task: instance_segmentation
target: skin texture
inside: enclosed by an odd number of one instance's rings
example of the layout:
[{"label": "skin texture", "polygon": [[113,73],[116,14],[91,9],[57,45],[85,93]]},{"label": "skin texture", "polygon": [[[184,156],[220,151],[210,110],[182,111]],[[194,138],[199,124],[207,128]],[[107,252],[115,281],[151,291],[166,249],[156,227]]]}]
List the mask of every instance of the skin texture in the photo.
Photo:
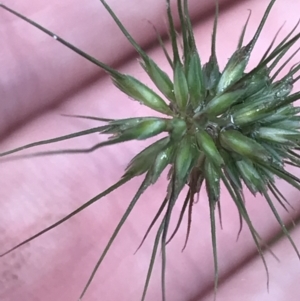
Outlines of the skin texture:
[{"label": "skin texture", "polygon": [[[61,113],[90,115],[112,118],[149,115],[153,113],[125,96],[114,87],[101,70],[30,26],[0,10],[2,48],[1,53],[1,130],[2,137],[1,150],[7,150],[26,143],[69,133],[97,126],[98,122],[60,117]],[[127,142],[119,146],[112,146],[87,155],[57,156],[2,163],[0,173],[0,251],[4,251],[61,218],[118,180],[130,159],[149,142]],[[142,179],[135,179],[62,225],[0,260],[0,299],[4,301],[77,300],[93,268],[117,223],[128,205]],[[237,211],[225,190],[222,199],[223,230],[217,227],[220,276],[222,280],[218,294],[218,300],[299,300],[300,263],[287,240],[283,239],[274,245],[274,251],[281,260],[280,264],[267,253],[266,257],[270,271],[270,290],[267,294],[266,275],[249,232],[245,227],[237,244],[236,237],[239,226]],[[152,87],[151,83],[138,65],[135,54],[100,3],[91,0],[83,8],[82,3],[46,4],[34,0],[29,8],[17,0],[7,4],[32,18],[101,60],[117,66],[120,71],[131,74]],[[129,218],[97,274],[84,299],[88,301],[140,300],[154,238],[154,230],[137,254],[133,255],[164,197],[166,189],[166,173],[161,180],[144,195]],[[186,231],[185,222],[172,242],[168,245],[167,288],[168,300],[179,301],[213,300],[213,265],[208,206],[205,190],[202,190],[198,204],[194,205],[192,230],[187,248],[181,253]],[[222,68],[235,48],[239,34],[247,16],[247,8],[253,9],[245,41],[251,38],[269,1],[236,1],[220,15],[217,42],[218,58]],[[150,20],[163,33],[165,16],[163,1],[140,1],[129,0],[116,5],[116,0],[109,3],[138,42],[145,46],[152,45],[155,38],[152,28],[146,20]],[[254,66],[268,46],[283,21],[288,21],[281,34],[282,38],[296,23],[300,5],[291,0],[278,0],[254,52],[249,66]],[[265,201],[259,195],[255,198],[246,192],[246,204],[253,222],[262,237],[268,241],[278,235],[279,227]],[[190,5],[194,16],[202,16],[195,24],[195,34],[203,63],[208,60],[213,17],[210,10],[214,0],[202,6],[195,0]],[[277,206],[284,221],[288,223],[300,215],[299,193],[280,180],[277,185],[296,209],[289,214]],[[90,147],[105,138],[93,135],[39,148],[41,150]],[[159,253],[146,300],[161,300],[160,267]],[[148,52],[163,69],[169,70],[161,50],[156,44]],[[300,248],[300,232],[297,226],[291,235]],[[175,225],[182,201],[183,195],[175,209],[173,225]],[[299,171],[291,169],[293,173],[299,175]]]}]

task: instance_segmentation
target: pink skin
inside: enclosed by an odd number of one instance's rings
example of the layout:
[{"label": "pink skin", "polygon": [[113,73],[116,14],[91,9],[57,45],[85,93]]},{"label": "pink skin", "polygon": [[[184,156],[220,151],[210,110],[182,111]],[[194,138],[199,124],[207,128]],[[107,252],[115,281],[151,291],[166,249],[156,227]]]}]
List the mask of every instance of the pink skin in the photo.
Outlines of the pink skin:
[{"label": "pink skin", "polygon": [[[69,133],[99,125],[93,121],[62,118],[62,113],[91,115],[112,118],[147,115],[154,113],[130,99],[116,89],[105,75],[98,78],[99,69],[33,28],[1,10],[0,15],[2,43],[1,50],[1,79],[4,84],[1,93],[1,134],[6,134],[8,130],[15,129],[1,144],[1,150],[6,150],[26,143]],[[108,147],[87,155],[64,155],[5,163],[1,165],[0,215],[1,251],[5,250],[61,218],[118,180],[129,161],[147,142],[130,142],[117,146]],[[62,225],[0,260],[0,299],[4,301],[67,300],[76,301],[103,249],[141,181],[135,179]],[[271,278],[269,295],[266,286],[266,275],[246,225],[237,244],[235,240],[239,225],[237,211],[225,189],[222,199],[223,229],[217,228],[220,275],[223,281],[219,288],[218,300],[299,300],[300,264],[287,239],[274,245],[274,250],[281,260],[280,264],[266,253]],[[97,1],[82,5],[82,1],[65,1],[56,5],[33,0],[29,8],[17,0],[7,4],[44,25],[76,45],[108,63],[124,63],[118,70],[134,75],[151,86],[147,77],[138,65],[131,46],[122,36],[108,15]],[[166,184],[165,176],[146,193],[133,211],[98,272],[84,299],[88,301],[140,300],[155,235],[154,230],[137,254],[133,255],[154,215],[165,195]],[[184,253],[181,253],[186,231],[185,223],[168,247],[167,286],[167,300],[213,300],[213,265],[207,200],[204,189],[193,211],[193,225],[189,243]],[[218,34],[218,57],[222,68],[234,49],[249,8],[253,10],[246,39],[252,36],[268,1],[241,2],[233,5],[220,16]],[[163,32],[164,1],[130,1],[130,5],[122,0],[118,7],[113,0],[109,3],[136,39],[143,45],[150,45],[156,37],[146,19],[150,20]],[[291,0],[278,0],[253,55],[252,66],[261,56],[284,19],[289,21],[282,31],[282,37],[297,21],[300,5]],[[247,208],[254,224],[263,237],[268,240],[278,234],[279,227],[265,201],[259,196],[255,198],[246,192]],[[212,15],[194,26],[202,61],[206,61],[209,55],[212,23]],[[296,209],[290,215],[278,207],[284,221],[288,222],[300,215],[299,193],[278,180],[278,186]],[[88,147],[99,142],[99,134],[89,136],[39,148],[39,150]],[[147,300],[161,300],[160,267],[159,252],[148,292]],[[160,66],[169,70],[160,48],[156,46],[148,52]],[[207,11],[208,7],[191,0],[193,16]],[[176,221],[184,195],[182,195],[175,210],[173,226]],[[300,246],[299,226],[292,234],[296,244]],[[214,1],[202,1],[211,7]]]}]

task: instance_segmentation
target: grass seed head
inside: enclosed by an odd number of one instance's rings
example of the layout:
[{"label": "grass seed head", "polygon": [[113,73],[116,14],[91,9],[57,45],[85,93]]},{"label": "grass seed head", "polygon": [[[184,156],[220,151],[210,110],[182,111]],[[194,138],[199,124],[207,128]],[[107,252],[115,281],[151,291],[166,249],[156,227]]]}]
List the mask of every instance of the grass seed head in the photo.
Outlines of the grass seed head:
[{"label": "grass seed head", "polygon": [[[212,38],[211,56],[207,64],[202,64],[197,48],[189,14],[187,0],[177,0],[177,7],[181,24],[182,53],[180,53],[170,5],[170,0],[166,0],[169,29],[173,53],[171,57],[162,46],[173,73],[172,79],[145,53],[130,35],[106,2],[100,0],[140,56],[140,63],[164,98],[135,78],[121,73],[98,61],[39,25],[1,4],[0,6],[35,26],[79,54],[105,70],[111,76],[116,87],[133,99],[159,113],[165,114],[166,118],[152,117],[144,117],[115,120],[98,119],[107,124],[98,128],[32,144],[0,154],[4,156],[31,147],[98,132],[111,135],[109,140],[83,152],[87,152],[108,145],[115,144],[130,140],[141,140],[164,133],[165,137],[155,142],[135,156],[129,164],[121,180],[61,220],[5,253],[9,252],[55,227],[133,178],[144,174],[144,180],[121,220],[99,260],[80,298],[84,295],[96,272],[123,224],[144,191],[151,185],[155,183],[166,168],[170,168],[168,190],[162,205],[144,237],[143,241],[160,215],[162,217],[156,237],[142,298],[144,301],[151,276],[155,257],[160,240],[162,253],[162,294],[165,301],[166,245],[169,241],[169,224],[173,209],[183,188],[188,185],[188,190],[182,210],[182,214],[193,205],[195,196],[205,183],[210,209],[212,245],[215,267],[215,291],[218,281],[217,244],[216,240],[215,209],[221,202],[220,184],[224,184],[237,208],[241,217],[249,228],[255,243],[267,270],[258,233],[253,226],[244,203],[243,184],[247,186],[253,195],[262,194],[268,203],[283,231],[292,244],[298,256],[298,250],[284,226],[270,196],[272,196],[282,204],[283,197],[274,184],[275,178],[279,178],[299,189],[300,179],[287,171],[286,165],[300,166],[300,157],[298,153],[300,138],[299,108],[294,104],[300,97],[300,92],[292,92],[294,83],[300,79],[298,73],[300,65],[295,65],[283,78],[278,78],[279,73],[291,58],[281,62],[288,51],[300,38],[299,33],[292,37],[296,27],[273,49],[274,40],[259,62],[250,72],[246,70],[253,49],[260,35],[275,0],[271,0],[255,34],[248,44],[242,45],[249,17],[242,31],[237,48],[230,58],[223,71],[220,71],[216,54],[216,39],[218,15],[218,2],[216,6],[216,12]],[[51,153],[73,153],[71,149]],[[171,236],[171,240],[182,222],[178,221],[178,226]]]}]

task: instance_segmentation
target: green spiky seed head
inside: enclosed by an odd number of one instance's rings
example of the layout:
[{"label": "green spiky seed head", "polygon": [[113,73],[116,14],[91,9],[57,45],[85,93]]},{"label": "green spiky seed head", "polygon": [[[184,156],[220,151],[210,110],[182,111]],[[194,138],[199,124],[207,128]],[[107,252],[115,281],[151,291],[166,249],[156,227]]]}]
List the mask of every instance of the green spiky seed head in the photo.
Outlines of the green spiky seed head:
[{"label": "green spiky seed head", "polygon": [[[247,22],[243,30],[236,50],[231,56],[223,71],[220,71],[216,54],[216,38],[218,11],[217,5],[212,41],[212,51],[208,63],[202,65],[196,46],[188,9],[187,0],[177,2],[181,25],[183,50],[180,54],[169,1],[167,0],[167,11],[173,54],[172,58],[165,52],[173,73],[170,77],[140,48],[123,26],[105,1],[101,1],[141,57],[140,64],[164,97],[131,76],[123,74],[96,60],[57,37],[57,40],[102,68],[111,76],[115,85],[125,94],[166,117],[143,117],[118,120],[108,120],[104,126],[51,140],[39,142],[2,154],[6,155],[25,148],[71,138],[96,132],[110,135],[108,141],[96,145],[93,149],[130,140],[139,140],[163,134],[163,138],[152,144],[133,158],[120,181],[63,219],[26,241],[30,240],[51,229],[98,200],[134,177],[145,174],[144,180],[110,240],[83,292],[82,297],[118,232],[141,195],[149,186],[154,184],[166,168],[170,168],[168,190],[161,208],[147,232],[146,236],[160,215],[163,216],[156,238],[143,295],[141,300],[145,299],[159,240],[161,244],[163,265],[163,287],[165,278],[166,245],[169,234],[169,224],[173,209],[183,188],[189,186],[185,204],[193,205],[194,197],[205,186],[210,206],[212,239],[215,267],[215,289],[218,279],[215,209],[221,200],[221,182],[226,187],[242,218],[248,226],[260,254],[265,264],[260,244],[260,237],[251,222],[244,203],[243,184],[247,186],[253,195],[262,194],[265,198],[286,235],[299,256],[299,252],[288,233],[271,200],[271,196],[278,200],[283,198],[274,185],[275,178],[280,178],[300,190],[300,180],[287,171],[286,165],[300,166],[300,156],[298,152],[300,145],[300,120],[298,114],[300,110],[294,103],[300,98],[300,92],[292,92],[300,65],[295,65],[284,77],[278,78],[279,73],[290,59],[282,62],[284,56],[300,37],[300,34],[293,36],[294,28],[272,51],[270,47],[257,66],[246,72],[246,67],[275,0],[270,1],[264,16],[253,38],[243,47],[243,41]],[[36,26],[35,23],[1,5],[3,7]],[[72,150],[62,150],[55,153],[72,153]],[[39,27],[43,31],[53,36],[51,32]],[[163,288],[163,300],[166,293]]]}]

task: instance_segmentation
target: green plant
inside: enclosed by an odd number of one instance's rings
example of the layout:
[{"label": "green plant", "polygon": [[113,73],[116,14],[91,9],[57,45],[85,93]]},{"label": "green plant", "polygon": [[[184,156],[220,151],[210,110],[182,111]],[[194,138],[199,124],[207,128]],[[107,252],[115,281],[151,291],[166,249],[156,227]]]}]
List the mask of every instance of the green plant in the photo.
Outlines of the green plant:
[{"label": "green plant", "polygon": [[[117,18],[106,2],[102,0],[103,4],[141,57],[141,64],[164,98],[133,77],[121,73],[88,55],[51,32],[7,7],[1,4],[0,6],[28,22],[106,71],[112,78],[115,85],[127,95],[166,117],[148,117],[117,120],[94,117],[76,116],[83,118],[94,118],[106,124],[88,130],[57,138],[34,143],[0,154],[4,156],[29,148],[94,133],[109,134],[111,138],[86,150],[65,150],[44,152],[32,155],[42,155],[90,152],[102,147],[131,140],[141,140],[165,133],[165,137],[152,144],[132,159],[121,180],[62,219],[8,251],[4,255],[59,225],[98,200],[137,176],[145,174],[145,178],[107,245],[81,295],[82,298],[120,229],[142,194],[151,185],[155,183],[165,169],[170,166],[168,191],[157,214],[146,233],[144,240],[155,223],[163,216],[156,237],[142,298],[144,301],[152,272],[153,265],[160,241],[162,256],[162,294],[165,301],[165,283],[166,245],[172,239],[181,223],[183,214],[188,210],[190,220],[195,196],[205,184],[209,200],[213,253],[215,268],[215,292],[218,284],[218,271],[215,216],[215,210],[220,204],[220,183],[224,184],[237,208],[241,218],[248,226],[268,273],[261,245],[261,238],[253,226],[244,203],[243,184],[254,194],[262,193],[283,230],[300,258],[299,252],[283,223],[271,199],[272,195],[284,208],[286,200],[275,184],[275,177],[279,177],[299,190],[300,180],[285,169],[287,164],[299,167],[299,108],[293,104],[300,98],[299,92],[292,93],[293,84],[300,78],[297,74],[300,68],[297,64],[284,76],[278,80],[278,75],[290,58],[282,63],[283,56],[298,41],[300,34],[291,37],[294,30],[273,49],[268,49],[257,66],[248,72],[245,71],[253,49],[258,39],[275,0],[271,1],[259,26],[252,40],[243,47],[243,41],[248,19],[244,27],[236,50],[230,58],[223,72],[219,70],[216,53],[216,37],[218,14],[218,4],[216,8],[216,14],[212,40],[212,52],[208,63],[202,64],[195,44],[193,31],[188,12],[188,0],[177,2],[181,24],[183,51],[182,59],[179,49],[169,1],[167,1],[167,10],[173,54],[172,58],[165,52],[173,73],[172,79],[145,53],[129,34]],[[169,224],[174,206],[182,190],[187,185],[188,189],[176,230],[169,235]],[[188,225],[187,241],[191,224]]]}]

